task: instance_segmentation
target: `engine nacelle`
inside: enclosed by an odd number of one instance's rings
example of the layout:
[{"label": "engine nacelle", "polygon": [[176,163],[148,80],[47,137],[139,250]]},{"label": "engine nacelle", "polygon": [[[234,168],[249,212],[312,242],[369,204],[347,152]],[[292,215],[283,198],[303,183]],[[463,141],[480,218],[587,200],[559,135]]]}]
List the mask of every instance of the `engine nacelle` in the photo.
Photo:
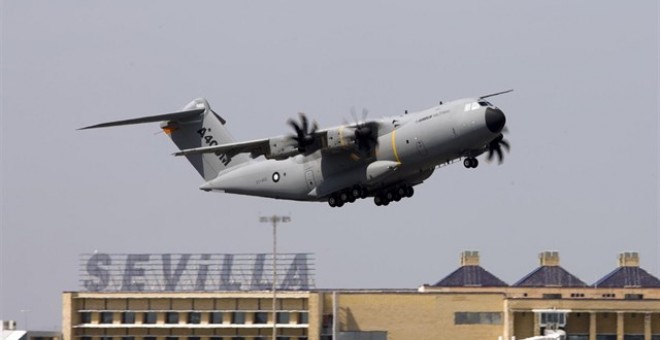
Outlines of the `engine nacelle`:
[{"label": "engine nacelle", "polygon": [[266,158],[271,159],[283,159],[299,154],[297,142],[289,136],[279,136],[277,137],[273,137],[269,139],[269,151],[266,155]]},{"label": "engine nacelle", "polygon": [[354,145],[355,137],[355,128],[342,126],[327,131],[326,138],[326,146],[328,149],[343,148],[349,148]]}]

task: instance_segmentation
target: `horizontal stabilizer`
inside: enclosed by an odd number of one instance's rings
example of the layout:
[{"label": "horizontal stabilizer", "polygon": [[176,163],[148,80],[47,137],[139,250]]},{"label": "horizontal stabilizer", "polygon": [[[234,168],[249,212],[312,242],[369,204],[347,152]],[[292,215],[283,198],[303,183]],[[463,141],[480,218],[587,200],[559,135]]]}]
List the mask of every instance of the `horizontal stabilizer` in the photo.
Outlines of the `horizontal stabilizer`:
[{"label": "horizontal stabilizer", "polygon": [[157,115],[138,118],[103,123],[81,128],[77,130],[81,130],[106,127],[128,125],[156,122],[166,121],[171,120],[185,120],[201,116],[205,112],[206,108],[197,109]]}]

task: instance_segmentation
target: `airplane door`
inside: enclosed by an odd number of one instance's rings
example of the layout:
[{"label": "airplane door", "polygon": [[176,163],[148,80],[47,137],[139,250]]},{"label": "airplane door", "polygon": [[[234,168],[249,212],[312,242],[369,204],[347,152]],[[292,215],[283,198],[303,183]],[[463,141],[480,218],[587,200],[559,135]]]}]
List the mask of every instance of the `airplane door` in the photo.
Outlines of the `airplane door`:
[{"label": "airplane door", "polygon": [[312,168],[308,170],[306,170],[305,175],[306,182],[309,189],[312,190],[316,185],[314,176]]},{"label": "airplane door", "polygon": [[423,142],[420,139],[416,138],[415,138],[417,149],[420,155],[425,156],[427,155],[427,151],[425,147]]}]

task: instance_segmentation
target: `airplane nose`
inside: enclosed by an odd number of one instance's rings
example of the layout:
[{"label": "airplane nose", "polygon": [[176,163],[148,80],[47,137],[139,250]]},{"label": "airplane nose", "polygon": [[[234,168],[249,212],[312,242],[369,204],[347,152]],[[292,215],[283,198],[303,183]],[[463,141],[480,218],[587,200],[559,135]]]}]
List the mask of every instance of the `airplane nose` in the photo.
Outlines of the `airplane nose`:
[{"label": "airplane nose", "polygon": [[501,132],[506,122],[506,119],[503,113],[500,109],[488,107],[485,114],[486,124],[487,128],[493,133],[497,133]]}]

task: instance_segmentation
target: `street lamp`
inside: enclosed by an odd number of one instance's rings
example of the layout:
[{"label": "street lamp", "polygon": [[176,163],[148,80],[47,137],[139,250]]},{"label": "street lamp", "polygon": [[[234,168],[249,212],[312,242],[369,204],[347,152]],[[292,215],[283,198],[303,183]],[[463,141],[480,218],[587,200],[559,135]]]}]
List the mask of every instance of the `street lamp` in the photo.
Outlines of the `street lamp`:
[{"label": "street lamp", "polygon": [[29,315],[29,313],[32,311],[28,309],[23,309],[19,311],[24,314],[24,320],[25,324],[24,326],[26,331],[29,331],[28,321]]},{"label": "street lamp", "polygon": [[277,340],[277,334],[276,330],[277,325],[276,304],[276,284],[277,276],[276,267],[277,263],[276,259],[277,251],[277,239],[276,235],[277,231],[277,223],[287,223],[291,220],[289,216],[271,215],[273,216],[260,216],[260,223],[272,223],[273,243],[272,266],[272,310],[273,324],[272,339]]}]

